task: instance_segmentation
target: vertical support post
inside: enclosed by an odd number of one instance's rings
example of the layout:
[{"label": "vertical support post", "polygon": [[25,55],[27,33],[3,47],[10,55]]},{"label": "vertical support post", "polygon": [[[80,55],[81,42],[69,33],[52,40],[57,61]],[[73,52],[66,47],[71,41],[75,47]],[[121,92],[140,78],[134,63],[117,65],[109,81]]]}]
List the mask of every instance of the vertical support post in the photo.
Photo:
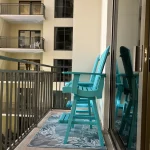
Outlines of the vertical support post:
[{"label": "vertical support post", "polygon": [[53,67],[51,67],[50,80],[50,92],[51,106],[51,111],[53,108],[53,78],[54,80],[53,75]]},{"label": "vertical support post", "polygon": [[35,105],[35,109],[34,112],[35,110],[34,114],[35,120],[35,125],[37,125],[38,121],[38,117],[39,119],[38,114],[38,108],[39,94],[38,96],[39,92],[39,77],[40,67],[41,66],[37,65],[37,70],[35,82],[35,103],[34,101]]}]

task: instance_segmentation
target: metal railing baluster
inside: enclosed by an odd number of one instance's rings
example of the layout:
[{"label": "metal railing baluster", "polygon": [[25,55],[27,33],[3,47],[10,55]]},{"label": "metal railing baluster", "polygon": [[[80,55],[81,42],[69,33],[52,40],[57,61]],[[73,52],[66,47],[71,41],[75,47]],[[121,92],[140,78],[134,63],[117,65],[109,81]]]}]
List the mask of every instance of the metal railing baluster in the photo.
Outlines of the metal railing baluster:
[{"label": "metal railing baluster", "polygon": [[1,81],[0,88],[0,142],[1,140],[0,146],[0,150],[3,150],[1,149],[5,147],[4,146],[2,142],[2,109],[3,105],[2,107],[3,95],[3,85],[4,77],[4,73],[2,72],[0,72],[0,83]]},{"label": "metal railing baluster", "polygon": [[18,90],[17,95],[17,137],[18,141],[20,141],[19,138],[20,134],[19,127],[20,127],[19,123],[19,119],[20,109],[19,111],[20,107],[19,109],[20,103],[20,96],[21,98],[20,93],[20,75],[21,74],[17,73],[18,81],[18,83],[17,92]]},{"label": "metal railing baluster", "polygon": [[9,73],[10,77],[10,88],[9,86],[10,90],[10,94],[9,99],[10,97],[9,102],[10,106],[9,104],[10,108],[9,106],[10,113],[9,116],[9,146],[11,149],[12,139],[12,101],[13,87],[13,73]]},{"label": "metal railing baluster", "polygon": [[8,82],[9,82],[8,77],[8,73],[6,73],[6,125],[5,138],[5,149],[7,149],[8,145],[8,120],[9,108],[8,110],[9,103],[8,98],[9,100],[9,89],[8,85],[9,87]]},{"label": "metal railing baluster", "polygon": [[15,89],[14,90],[15,94],[14,99],[15,97],[14,103],[15,101],[14,115],[14,131],[13,144],[15,144],[16,136],[16,124],[17,118],[16,120],[17,116],[17,113],[16,115],[17,111],[17,78],[16,73],[13,74],[15,75],[14,78],[15,76],[14,81],[15,86],[14,84],[15,88],[14,86]]}]

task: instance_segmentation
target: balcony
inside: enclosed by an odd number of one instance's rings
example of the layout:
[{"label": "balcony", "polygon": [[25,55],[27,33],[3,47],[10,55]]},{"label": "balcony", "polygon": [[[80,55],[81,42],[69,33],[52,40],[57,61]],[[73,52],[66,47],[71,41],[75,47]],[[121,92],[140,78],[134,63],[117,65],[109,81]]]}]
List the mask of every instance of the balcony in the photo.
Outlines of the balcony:
[{"label": "balcony", "polygon": [[1,3],[0,6],[0,17],[9,22],[13,22],[28,23],[40,23],[44,21],[45,19],[45,8],[44,4],[40,3],[41,4],[25,4],[17,3],[19,4],[15,3],[9,4],[10,3],[5,4],[7,3]]},{"label": "balcony", "polygon": [[40,53],[44,52],[44,38],[40,37],[0,37],[0,51],[8,52],[27,53]]}]

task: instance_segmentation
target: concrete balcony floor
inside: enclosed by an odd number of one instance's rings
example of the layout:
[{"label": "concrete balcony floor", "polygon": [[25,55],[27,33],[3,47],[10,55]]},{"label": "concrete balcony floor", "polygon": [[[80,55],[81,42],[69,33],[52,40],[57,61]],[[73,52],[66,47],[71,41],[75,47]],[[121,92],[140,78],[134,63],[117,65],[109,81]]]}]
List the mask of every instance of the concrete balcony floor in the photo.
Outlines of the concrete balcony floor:
[{"label": "concrete balcony floor", "polygon": [[[45,149],[50,150],[65,150],[61,148],[43,148],[31,147],[27,147],[27,146],[30,142],[31,140],[34,136],[40,129],[43,125],[46,120],[54,113],[62,112],[66,112],[63,110],[52,110],[54,111],[50,111],[41,121],[37,126],[37,127],[32,130],[27,136],[15,149],[16,150],[47,150]],[[108,150],[114,150],[113,146],[112,145],[111,141],[107,132],[105,132],[104,135],[105,140],[106,144]],[[73,149],[76,150],[84,150],[82,149]],[[74,150],[72,149],[66,149],[69,150]]]}]

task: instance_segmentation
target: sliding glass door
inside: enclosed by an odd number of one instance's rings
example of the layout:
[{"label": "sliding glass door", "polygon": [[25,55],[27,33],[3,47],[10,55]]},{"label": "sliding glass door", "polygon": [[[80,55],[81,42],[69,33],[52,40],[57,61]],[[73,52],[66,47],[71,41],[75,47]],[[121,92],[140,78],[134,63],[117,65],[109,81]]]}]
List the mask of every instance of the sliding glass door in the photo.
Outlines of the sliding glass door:
[{"label": "sliding glass door", "polygon": [[41,6],[41,1],[19,1],[19,14],[22,15],[38,15],[42,14],[42,6],[41,8],[42,4]]},{"label": "sliding glass door", "polygon": [[40,44],[41,40],[40,35],[41,37],[41,32],[39,30],[35,31],[29,30],[20,30],[19,33],[19,48],[40,48]]},{"label": "sliding glass door", "polygon": [[136,149],[137,129],[138,104],[138,92],[141,86],[141,82],[139,85],[139,71],[141,71],[141,62],[140,57],[141,59],[140,39],[141,17],[141,5],[140,0],[116,0],[114,3],[114,7],[113,30],[113,36],[112,53],[111,57],[112,61],[111,80],[111,106],[110,104],[111,109],[110,116],[111,116],[110,123],[110,127],[111,133],[115,141],[120,145],[121,149]]}]

